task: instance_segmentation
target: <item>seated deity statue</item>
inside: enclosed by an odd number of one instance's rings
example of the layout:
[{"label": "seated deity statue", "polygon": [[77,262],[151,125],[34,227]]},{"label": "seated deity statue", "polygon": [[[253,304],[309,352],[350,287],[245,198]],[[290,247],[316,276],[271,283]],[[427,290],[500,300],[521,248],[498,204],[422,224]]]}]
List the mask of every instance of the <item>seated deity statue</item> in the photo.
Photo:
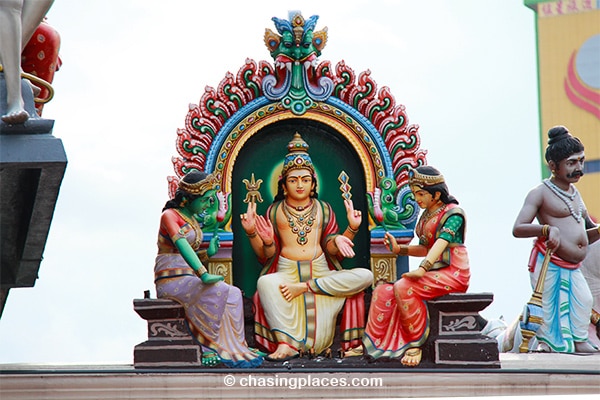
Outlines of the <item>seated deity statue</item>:
[{"label": "seated deity statue", "polygon": [[355,256],[353,240],[362,221],[361,211],[354,208],[351,200],[344,200],[348,223],[347,228],[340,234],[333,209],[329,203],[318,199],[316,173],[308,151],[308,145],[297,132],[288,145],[288,153],[284,160],[276,196],[264,216],[257,214],[255,201],[249,201],[247,212],[241,215],[241,223],[260,262],[264,266],[257,283],[257,291],[254,296],[255,310],[255,335],[257,342],[269,352],[265,359],[272,361],[282,361],[297,357],[303,352],[317,355],[329,351],[334,339],[338,314],[343,310],[341,327],[342,349],[361,346],[361,338],[364,327],[364,292],[373,282],[373,273],[365,268],[343,269],[339,261]]}]

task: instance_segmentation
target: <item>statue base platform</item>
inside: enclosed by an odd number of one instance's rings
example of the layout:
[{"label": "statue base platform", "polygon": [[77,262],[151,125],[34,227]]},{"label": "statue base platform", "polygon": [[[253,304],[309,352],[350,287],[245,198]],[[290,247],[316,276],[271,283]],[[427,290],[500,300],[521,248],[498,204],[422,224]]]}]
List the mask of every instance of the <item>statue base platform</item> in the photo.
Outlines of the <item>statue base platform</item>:
[{"label": "statue base platform", "polygon": [[168,367],[175,368],[201,366],[201,356],[202,352],[200,346],[191,336],[185,320],[185,314],[183,306],[174,301],[166,299],[140,299],[134,301],[134,310],[144,319],[148,321],[148,340],[134,347],[134,367],[139,368],[153,368]]},{"label": "statue base platform", "polygon": [[[481,334],[482,323],[478,313],[494,301],[492,293],[454,294],[441,297],[428,303],[430,318],[430,335],[423,348],[423,358],[418,368],[500,368],[499,354],[495,340]],[[134,299],[134,310],[144,319],[148,321],[148,340],[135,346],[134,351],[134,368],[169,368],[194,367],[210,369],[201,365],[201,347],[190,335],[186,324],[183,306],[174,301],[165,299]],[[403,366],[398,359],[368,360],[361,356],[341,358],[338,353],[340,339],[336,337],[331,348],[331,356],[302,357],[284,362],[288,368],[317,368],[321,369],[358,368],[412,368]],[[255,347],[254,343],[251,307],[251,299],[245,299],[246,338],[249,345]],[[282,362],[266,362],[258,369],[281,366]],[[365,295],[368,309],[370,297]]]},{"label": "statue base platform", "polygon": [[493,293],[468,293],[466,294],[450,294],[428,302],[428,308],[430,316],[430,334],[428,340],[423,348],[423,356],[437,366],[450,367],[479,367],[500,368],[498,345],[496,340],[481,334],[482,317],[478,314],[493,302]]}]

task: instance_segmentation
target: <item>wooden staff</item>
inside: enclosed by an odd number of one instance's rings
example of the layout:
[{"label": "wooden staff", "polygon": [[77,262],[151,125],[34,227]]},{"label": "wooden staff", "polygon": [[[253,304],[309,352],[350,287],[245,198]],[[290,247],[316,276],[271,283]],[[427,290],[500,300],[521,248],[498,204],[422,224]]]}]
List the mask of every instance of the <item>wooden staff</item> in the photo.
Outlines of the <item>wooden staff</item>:
[{"label": "wooden staff", "polygon": [[529,301],[526,305],[520,319],[520,326],[523,339],[521,344],[519,347],[519,352],[523,353],[528,352],[529,340],[535,336],[537,331],[544,322],[543,315],[542,295],[543,293],[545,279],[552,252],[551,248],[547,248],[545,253],[540,272],[534,291]]}]

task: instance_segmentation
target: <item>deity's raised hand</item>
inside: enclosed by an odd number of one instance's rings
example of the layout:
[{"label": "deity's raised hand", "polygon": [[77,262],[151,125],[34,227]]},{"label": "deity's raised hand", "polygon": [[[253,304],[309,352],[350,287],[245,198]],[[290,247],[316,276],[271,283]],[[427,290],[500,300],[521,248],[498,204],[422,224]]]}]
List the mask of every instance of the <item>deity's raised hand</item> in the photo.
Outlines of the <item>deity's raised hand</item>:
[{"label": "deity's raised hand", "polygon": [[354,209],[352,200],[346,199],[344,203],[347,213],[347,217],[349,226],[354,230],[358,230],[362,221],[362,214],[360,210],[356,210]]},{"label": "deity's raised hand", "polygon": [[240,214],[240,218],[242,226],[247,234],[252,234],[256,229],[256,203],[253,201],[249,201],[246,213]]},{"label": "deity's raised hand", "polygon": [[263,243],[273,243],[274,237],[274,229],[271,221],[263,216],[257,215],[256,218],[256,231],[263,241]]}]

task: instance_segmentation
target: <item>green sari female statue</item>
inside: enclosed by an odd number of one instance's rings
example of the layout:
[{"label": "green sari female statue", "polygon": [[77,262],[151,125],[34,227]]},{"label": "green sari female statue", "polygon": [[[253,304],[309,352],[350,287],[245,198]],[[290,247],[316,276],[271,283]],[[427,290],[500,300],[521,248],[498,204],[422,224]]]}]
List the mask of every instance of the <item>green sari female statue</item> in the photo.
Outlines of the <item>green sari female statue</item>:
[{"label": "green sari female statue", "polygon": [[249,368],[261,366],[263,359],[260,354],[247,346],[244,331],[243,299],[240,289],[224,282],[222,276],[209,274],[202,260],[206,263],[209,257],[217,252],[219,244],[217,234],[212,238],[206,250],[201,249],[202,239],[202,225],[215,216],[206,213],[217,200],[214,177],[201,172],[193,171],[184,176],[180,182],[174,198],[166,203],[161,217],[158,241],[158,253],[154,268],[157,297],[172,299],[182,304],[185,310],[187,322],[192,335],[200,344],[203,350],[203,364],[209,366],[215,365],[221,362],[227,366],[237,368]]}]

